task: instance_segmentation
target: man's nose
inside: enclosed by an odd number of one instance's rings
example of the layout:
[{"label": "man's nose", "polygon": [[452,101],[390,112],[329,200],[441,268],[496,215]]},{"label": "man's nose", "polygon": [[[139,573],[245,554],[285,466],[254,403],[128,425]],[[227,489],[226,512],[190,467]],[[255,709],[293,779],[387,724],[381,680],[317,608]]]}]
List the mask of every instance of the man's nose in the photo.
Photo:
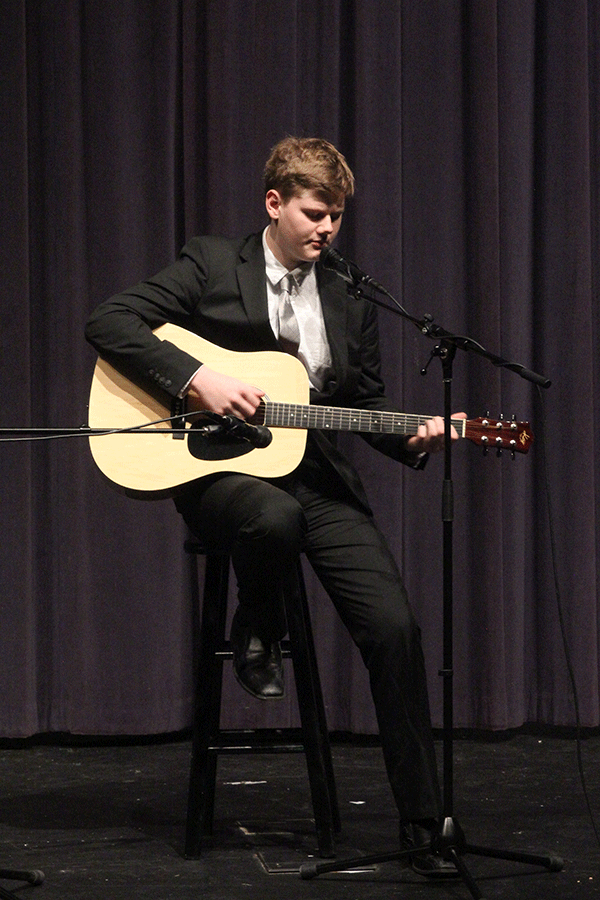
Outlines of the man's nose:
[{"label": "man's nose", "polygon": [[330,233],[333,229],[333,225],[332,220],[330,215],[328,215],[322,219],[319,224],[318,228],[319,232],[326,233]]}]

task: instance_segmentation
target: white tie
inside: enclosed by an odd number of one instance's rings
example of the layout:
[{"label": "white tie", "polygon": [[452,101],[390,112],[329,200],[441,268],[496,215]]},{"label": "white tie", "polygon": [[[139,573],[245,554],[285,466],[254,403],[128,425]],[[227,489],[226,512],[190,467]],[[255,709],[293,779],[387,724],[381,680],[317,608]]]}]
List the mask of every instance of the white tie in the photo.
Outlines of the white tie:
[{"label": "white tie", "polygon": [[279,336],[279,341],[284,350],[293,355],[297,354],[300,341],[300,335],[298,323],[291,301],[291,294],[294,283],[293,275],[286,275],[281,282],[281,291],[278,310]]}]

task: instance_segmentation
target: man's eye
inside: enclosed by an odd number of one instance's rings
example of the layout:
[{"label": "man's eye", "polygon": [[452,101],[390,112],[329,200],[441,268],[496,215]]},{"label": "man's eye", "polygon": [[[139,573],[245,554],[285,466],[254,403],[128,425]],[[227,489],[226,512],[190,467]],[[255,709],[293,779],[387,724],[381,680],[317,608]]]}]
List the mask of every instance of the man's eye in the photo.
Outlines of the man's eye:
[{"label": "man's eye", "polygon": [[[303,214],[312,221],[317,222],[321,221],[329,214],[318,211],[305,210]],[[331,221],[334,222],[340,219],[343,212],[331,213]]]}]

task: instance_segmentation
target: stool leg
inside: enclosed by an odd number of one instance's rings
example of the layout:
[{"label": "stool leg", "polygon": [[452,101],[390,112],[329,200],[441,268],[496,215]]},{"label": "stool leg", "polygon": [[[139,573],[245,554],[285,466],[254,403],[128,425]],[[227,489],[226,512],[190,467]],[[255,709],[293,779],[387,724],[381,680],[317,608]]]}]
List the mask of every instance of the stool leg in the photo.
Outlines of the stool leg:
[{"label": "stool leg", "polygon": [[299,602],[293,597],[285,597],[286,611],[304,745],[320,856],[325,857],[335,857],[334,831],[340,831],[340,817],[327,727],[310,621],[310,617],[301,565],[298,566]]},{"label": "stool leg", "polygon": [[[202,837],[212,833],[217,759],[216,752],[209,749],[217,743],[220,721],[223,657],[217,655],[216,650],[224,645],[229,574],[229,557],[206,555],[206,563],[204,597],[200,627],[195,632],[199,637],[196,664],[192,748],[185,843],[185,858],[196,858],[200,856]],[[199,590],[195,586],[196,606],[198,610]],[[197,585],[197,556],[194,560],[196,580],[193,585]],[[198,622],[196,611],[195,629]]]}]

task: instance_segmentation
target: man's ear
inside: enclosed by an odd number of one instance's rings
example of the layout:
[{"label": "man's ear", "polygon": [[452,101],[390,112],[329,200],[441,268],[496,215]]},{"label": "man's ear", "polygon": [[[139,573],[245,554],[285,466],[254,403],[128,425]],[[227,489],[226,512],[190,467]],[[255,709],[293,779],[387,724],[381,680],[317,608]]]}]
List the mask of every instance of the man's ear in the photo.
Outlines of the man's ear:
[{"label": "man's ear", "polygon": [[281,206],[284,204],[281,196],[277,190],[271,189],[266,193],[265,200],[265,204],[268,215],[272,220],[276,220],[279,218]]}]

